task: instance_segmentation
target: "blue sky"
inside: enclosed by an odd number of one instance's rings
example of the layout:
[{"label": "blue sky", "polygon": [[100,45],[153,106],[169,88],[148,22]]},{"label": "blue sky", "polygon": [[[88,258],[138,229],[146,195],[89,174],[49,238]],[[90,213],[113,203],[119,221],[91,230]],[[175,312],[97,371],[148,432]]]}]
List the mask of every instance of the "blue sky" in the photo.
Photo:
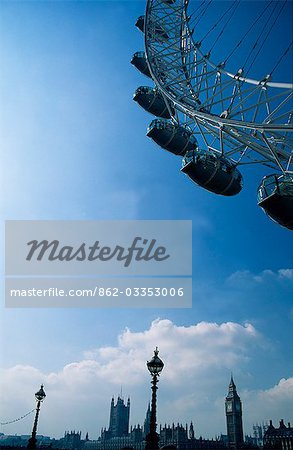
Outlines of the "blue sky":
[{"label": "blue sky", "polygon": [[[198,435],[212,436],[225,431],[223,403],[232,369],[243,402],[245,430],[250,433],[252,423],[272,418],[288,420],[293,399],[292,349],[293,293],[293,233],[269,221],[256,204],[256,189],[266,170],[261,167],[244,169],[244,190],[235,199],[216,196],[195,186],[179,171],[180,159],[168,154],[145,137],[146,127],[153,118],[132,102],[132,95],[137,86],[150,84],[149,80],[138,73],[129,63],[133,53],[143,48],[142,34],[134,27],[135,19],[145,10],[143,1],[59,2],[1,2],[1,7],[1,131],[3,196],[2,219],[77,219],[81,220],[118,219],[191,219],[193,223],[193,310],[165,310],[5,309],[3,300],[1,310],[2,421],[17,418],[33,407],[33,394],[43,381],[47,394],[40,424],[40,433],[61,436],[65,429],[80,429],[96,439],[101,426],[108,426],[108,409],[111,396],[120,392],[120,384],[132,400],[132,423],[142,422],[149,397],[149,381],[144,364],[158,344],[162,357],[167,363],[160,382],[158,421],[195,421]],[[31,425],[30,418],[1,429],[6,433],[28,433]],[[177,358],[181,363],[180,368],[173,368]],[[212,417],[213,425],[207,426],[207,417]]]}]

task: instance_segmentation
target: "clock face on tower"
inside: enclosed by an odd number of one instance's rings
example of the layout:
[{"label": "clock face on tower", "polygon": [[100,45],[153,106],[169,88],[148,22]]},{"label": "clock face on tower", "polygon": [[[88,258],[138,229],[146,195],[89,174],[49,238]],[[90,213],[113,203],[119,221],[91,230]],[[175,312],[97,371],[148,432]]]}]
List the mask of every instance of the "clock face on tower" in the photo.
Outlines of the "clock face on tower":
[{"label": "clock face on tower", "polygon": [[229,402],[227,403],[226,404],[226,411],[228,412],[232,412],[232,404],[233,403]]}]

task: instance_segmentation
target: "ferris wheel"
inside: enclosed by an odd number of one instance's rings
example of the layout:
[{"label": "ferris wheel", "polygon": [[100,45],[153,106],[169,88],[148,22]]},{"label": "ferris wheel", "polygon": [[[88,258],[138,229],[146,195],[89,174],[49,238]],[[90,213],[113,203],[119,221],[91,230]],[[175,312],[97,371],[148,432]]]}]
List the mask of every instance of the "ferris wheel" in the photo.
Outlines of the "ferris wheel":
[{"label": "ferris wheel", "polygon": [[[243,181],[241,170],[242,165],[260,164],[268,169],[269,175],[263,178],[257,192],[258,205],[274,220],[281,225],[293,230],[293,112],[293,84],[289,80],[275,81],[278,67],[291,57],[292,41],[279,51],[268,73],[257,77],[249,76],[282,12],[286,2],[264,2],[257,14],[253,14],[253,20],[233,39],[229,48],[225,48],[226,54],[222,53],[220,62],[215,62],[214,51],[222,36],[228,33],[228,24],[232,22],[241,1],[231,1],[214,13],[212,23],[205,20],[213,4],[222,3],[210,0],[193,2],[188,0],[147,0],[145,15],[138,18],[136,25],[144,34],[144,50],[134,53],[131,63],[154,82],[154,86],[140,86],[135,92],[133,99],[147,111],[156,117],[149,125],[147,135],[163,148],[182,158],[182,171],[195,183],[217,194],[228,196],[241,192]],[[237,59],[238,69],[230,70],[228,62]],[[250,41],[244,51],[243,45],[250,37]]]}]

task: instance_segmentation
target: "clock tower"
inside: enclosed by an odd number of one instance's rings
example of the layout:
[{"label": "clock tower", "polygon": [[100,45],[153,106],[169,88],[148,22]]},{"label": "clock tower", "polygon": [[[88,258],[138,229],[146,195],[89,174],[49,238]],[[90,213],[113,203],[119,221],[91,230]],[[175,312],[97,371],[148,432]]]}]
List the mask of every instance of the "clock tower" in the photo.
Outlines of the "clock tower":
[{"label": "clock tower", "polygon": [[226,418],[227,426],[227,433],[228,437],[229,447],[234,449],[238,449],[242,446],[243,442],[243,436],[242,413],[242,406],[240,398],[237,392],[235,384],[232,375],[230,381],[228,394],[225,401]]}]

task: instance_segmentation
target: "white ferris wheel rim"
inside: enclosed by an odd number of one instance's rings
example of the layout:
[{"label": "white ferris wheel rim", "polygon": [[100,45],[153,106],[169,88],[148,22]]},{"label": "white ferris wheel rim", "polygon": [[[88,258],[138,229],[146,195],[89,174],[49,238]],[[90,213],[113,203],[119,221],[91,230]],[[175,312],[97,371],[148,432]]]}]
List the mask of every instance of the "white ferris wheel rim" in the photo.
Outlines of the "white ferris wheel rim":
[{"label": "white ferris wheel rim", "polygon": [[[150,72],[153,80],[163,93],[165,97],[170,100],[185,114],[192,118],[196,118],[200,120],[206,120],[211,124],[217,125],[221,127],[226,125],[238,129],[236,128],[259,130],[260,132],[273,131],[289,132],[293,131],[293,124],[291,123],[275,124],[277,123],[254,122],[221,117],[215,113],[215,115],[201,111],[185,103],[183,104],[175,95],[170,93],[159,80],[151,65],[149,65]],[[268,80],[257,80],[244,77],[227,71],[222,67],[214,63],[203,54],[195,44],[188,24],[187,15],[187,6],[190,0],[177,0],[183,9],[183,14],[189,35],[188,36],[192,43],[194,48],[194,52],[199,54],[213,69],[227,76],[232,80],[249,84],[257,87],[270,88],[278,88],[284,90],[292,91],[288,96],[293,96],[293,83],[284,83],[272,82]],[[156,1],[162,4],[166,4],[168,8],[172,8],[173,5],[168,4],[162,0],[147,0],[146,5],[145,22],[147,23],[152,6]],[[144,33],[144,40],[147,59],[150,60],[149,55],[149,46],[147,33]]]},{"label": "white ferris wheel rim", "polygon": [[[263,80],[258,80],[239,75],[239,73],[232,73],[226,70],[220,65],[215,63],[208,58],[198,47],[195,42],[187,20],[185,20],[185,24],[187,28],[190,40],[193,43],[194,51],[199,53],[202,58],[214,69],[217,69],[218,71],[231,78],[239,80],[239,81],[254,85],[261,85],[270,87],[274,88],[289,89],[293,89],[293,83],[279,82],[275,82],[269,81],[270,74],[268,74],[267,78],[261,79]],[[191,0],[181,0],[184,7],[184,15],[187,19],[187,7]]]}]

